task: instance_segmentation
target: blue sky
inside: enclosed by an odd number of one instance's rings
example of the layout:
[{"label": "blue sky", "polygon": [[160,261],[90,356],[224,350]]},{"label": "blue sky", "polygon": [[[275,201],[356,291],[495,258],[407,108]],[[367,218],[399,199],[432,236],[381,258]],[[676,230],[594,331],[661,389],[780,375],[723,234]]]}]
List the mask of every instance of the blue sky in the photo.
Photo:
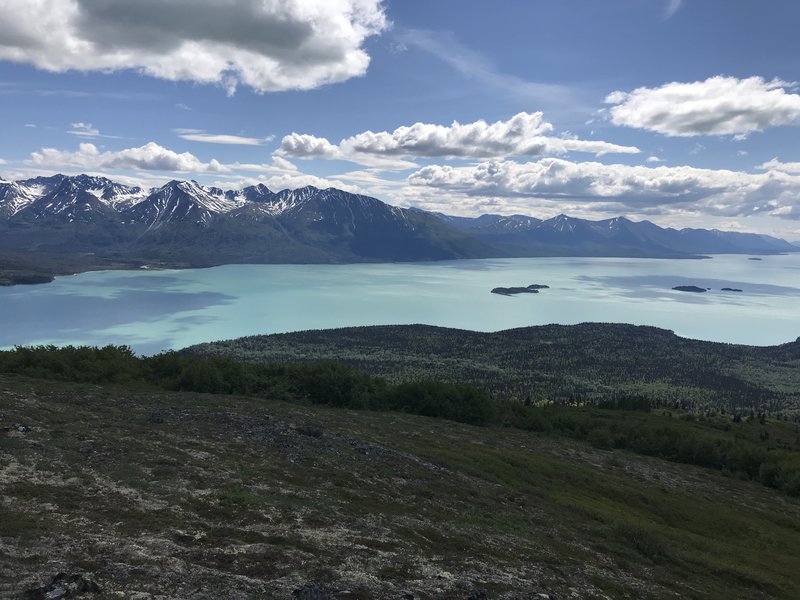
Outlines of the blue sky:
[{"label": "blue sky", "polygon": [[0,144],[0,176],[11,180],[39,174],[90,172],[151,187],[179,177],[228,188],[260,181],[275,189],[305,185],[333,186],[374,195],[390,203],[458,214],[519,213],[547,217],[563,212],[592,219],[623,215],[667,225],[752,230],[800,240],[800,78],[799,3],[794,0],[559,0],[485,2],[474,0],[298,0],[286,3],[245,0],[8,0],[0,3],[0,21],[14,25],[0,30],[0,112],[4,126]]}]

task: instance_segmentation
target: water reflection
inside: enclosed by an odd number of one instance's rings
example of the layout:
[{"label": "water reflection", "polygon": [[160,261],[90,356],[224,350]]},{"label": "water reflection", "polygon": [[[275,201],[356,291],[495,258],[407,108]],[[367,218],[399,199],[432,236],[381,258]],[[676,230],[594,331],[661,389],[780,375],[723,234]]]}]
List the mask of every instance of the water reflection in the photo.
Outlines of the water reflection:
[{"label": "water reflection", "polygon": [[[146,290],[122,289],[111,296],[59,293],[48,295],[39,293],[28,296],[20,295],[3,298],[0,334],[0,346],[23,343],[39,340],[50,340],[54,342],[67,342],[91,333],[126,324],[157,322],[163,318],[177,313],[204,309],[233,302],[236,297],[216,292],[188,292],[172,291],[166,292]],[[201,317],[202,322],[207,323],[214,318],[208,315]],[[104,335],[98,334],[95,339],[104,340]]]},{"label": "water reflection", "polygon": [[723,292],[721,288],[729,288],[740,289],[743,291],[734,293],[744,295],[784,296],[800,296],[800,288],[736,280],[727,280],[702,277],[684,277],[676,275],[637,275],[587,276],[583,275],[576,278],[583,281],[622,288],[636,294],[642,294],[653,295],[652,289],[644,290],[640,288],[655,288],[664,292],[686,294],[671,289],[677,286],[695,286],[706,289],[711,293],[727,294],[731,292]]}]

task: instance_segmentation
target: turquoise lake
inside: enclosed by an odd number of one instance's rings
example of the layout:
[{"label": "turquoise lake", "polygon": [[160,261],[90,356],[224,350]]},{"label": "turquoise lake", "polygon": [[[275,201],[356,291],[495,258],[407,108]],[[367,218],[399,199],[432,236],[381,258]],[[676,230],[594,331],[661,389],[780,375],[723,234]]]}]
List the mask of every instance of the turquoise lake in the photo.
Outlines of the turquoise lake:
[{"label": "turquoise lake", "polygon": [[[231,265],[206,269],[150,271],[106,271],[59,278],[51,284],[0,288],[0,347],[34,344],[126,344],[145,355],[201,342],[258,334],[361,325],[419,323],[486,331],[552,323],[619,322],[658,326],[690,338],[767,346],[795,340],[800,334],[800,255],[769,256],[757,261],[730,255],[701,260],[590,258],[548,258],[471,260],[425,263],[332,265]],[[507,297],[489,293],[493,287],[523,286],[535,283],[551,286],[540,293]],[[679,284],[713,289],[701,294],[672,291]],[[743,289],[741,293],[719,291],[723,287]]]}]

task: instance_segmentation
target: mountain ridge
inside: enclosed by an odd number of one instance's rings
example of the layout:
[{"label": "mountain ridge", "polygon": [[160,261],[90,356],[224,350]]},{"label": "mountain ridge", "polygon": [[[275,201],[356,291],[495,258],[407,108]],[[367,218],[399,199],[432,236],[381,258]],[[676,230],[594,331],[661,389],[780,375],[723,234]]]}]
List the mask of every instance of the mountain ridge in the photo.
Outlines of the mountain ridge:
[{"label": "mountain ridge", "polygon": [[[592,256],[670,258],[699,258],[709,254],[731,253],[764,255],[800,251],[798,247],[782,239],[764,235],[713,230],[663,228],[649,221],[633,221],[624,217],[593,221],[561,215],[545,220],[528,215],[461,217],[390,205],[376,198],[332,188],[321,189],[311,186],[273,191],[263,184],[228,190],[176,179],[150,189],[122,184],[101,176],[60,174],[16,181],[0,180],[0,255],[12,253],[36,256],[46,263],[47,257],[82,256],[81,270],[85,270],[88,255],[102,269],[110,263],[178,267],[203,267],[233,263],[309,263],[402,262],[459,259],[552,256]],[[6,264],[0,261],[0,281]]]}]

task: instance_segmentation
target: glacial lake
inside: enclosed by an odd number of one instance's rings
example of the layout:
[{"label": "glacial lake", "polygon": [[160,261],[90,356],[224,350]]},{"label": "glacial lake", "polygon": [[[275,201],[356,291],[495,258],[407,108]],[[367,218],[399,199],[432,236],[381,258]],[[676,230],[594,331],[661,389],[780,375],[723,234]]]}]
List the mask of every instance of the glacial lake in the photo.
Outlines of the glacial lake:
[{"label": "glacial lake", "polygon": [[[422,263],[333,265],[230,265],[206,269],[149,271],[103,271],[58,278],[51,284],[0,288],[0,347],[39,344],[127,344],[140,353],[149,354],[202,342],[258,334],[361,325],[418,323],[486,331],[552,323],[619,322],[658,326],[690,338],[765,346],[792,341],[800,336],[800,254],[749,259],[745,256],[716,256],[706,260],[590,258],[547,258],[468,260]],[[489,293],[493,287],[526,286],[530,284],[547,284],[541,293],[508,297]],[[671,290],[681,284],[713,289],[703,294]],[[741,293],[719,291],[723,287],[743,289]]]}]

